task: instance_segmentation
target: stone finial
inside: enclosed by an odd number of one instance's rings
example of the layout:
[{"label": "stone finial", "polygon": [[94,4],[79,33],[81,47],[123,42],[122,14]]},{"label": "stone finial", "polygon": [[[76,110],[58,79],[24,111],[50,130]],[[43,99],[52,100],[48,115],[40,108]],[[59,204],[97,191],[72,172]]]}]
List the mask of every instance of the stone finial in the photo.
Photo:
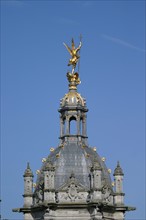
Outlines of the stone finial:
[{"label": "stone finial", "polygon": [[120,166],[119,160],[117,163],[117,167],[115,168],[113,176],[114,174],[114,176],[121,175],[119,176],[124,176],[124,174],[122,168]]},{"label": "stone finial", "polygon": [[33,177],[33,174],[30,167],[29,162],[27,163],[27,167],[24,173],[23,177]]}]

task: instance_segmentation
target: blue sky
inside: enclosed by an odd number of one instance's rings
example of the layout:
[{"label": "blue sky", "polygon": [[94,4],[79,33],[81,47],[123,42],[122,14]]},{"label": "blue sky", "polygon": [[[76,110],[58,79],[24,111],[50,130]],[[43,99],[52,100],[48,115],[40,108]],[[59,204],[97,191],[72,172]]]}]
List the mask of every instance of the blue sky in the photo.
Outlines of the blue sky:
[{"label": "blue sky", "polygon": [[67,66],[69,55],[62,42],[70,45],[72,36],[77,46],[79,42],[79,37],[81,33],[83,44],[81,51],[80,68],[80,76],[82,83],[78,86],[78,90],[86,99],[89,110],[87,119],[89,146],[96,146],[98,154],[106,157],[106,165],[114,171],[118,159],[124,171],[124,180],[125,204],[137,207],[136,211],[127,213],[126,220],[145,220],[145,51],[145,1],[138,1],[65,1],[39,1],[1,0],[1,7],[1,180],[2,218],[13,219],[22,219],[23,215],[11,212],[12,208],[23,206],[23,174],[28,160],[35,175],[34,183],[36,179],[35,171],[41,167],[41,159],[49,154],[50,147],[57,147],[59,143],[59,114],[57,110],[59,106],[59,101],[68,90],[68,84],[65,73],[69,70]]}]

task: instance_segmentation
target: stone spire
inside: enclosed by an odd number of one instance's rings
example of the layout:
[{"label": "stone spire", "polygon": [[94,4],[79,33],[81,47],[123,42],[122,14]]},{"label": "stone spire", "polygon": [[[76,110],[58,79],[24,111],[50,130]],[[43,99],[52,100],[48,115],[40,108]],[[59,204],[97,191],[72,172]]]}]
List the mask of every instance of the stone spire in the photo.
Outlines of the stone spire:
[{"label": "stone spire", "polygon": [[120,166],[119,160],[117,163],[117,167],[115,168],[113,176],[114,174],[114,176],[121,175],[119,176],[124,176],[124,174],[122,168]]},{"label": "stone spire", "polygon": [[117,167],[115,168],[113,176],[114,176],[115,186],[115,195],[114,200],[116,205],[123,205],[124,203],[124,196],[125,194],[123,192],[123,178],[124,174],[122,168],[120,166],[119,160],[117,163]]},{"label": "stone spire", "polygon": [[33,174],[30,167],[29,162],[27,163],[27,167],[24,173],[23,177],[33,177]]},{"label": "stone spire", "polygon": [[[33,174],[30,168],[29,162],[28,164],[27,162],[27,167],[25,171],[23,176],[24,178],[24,196],[23,194],[24,200],[24,207],[29,207],[31,206],[33,202],[33,197],[32,199],[33,195]],[[26,219],[29,217],[26,215],[23,217]]]}]

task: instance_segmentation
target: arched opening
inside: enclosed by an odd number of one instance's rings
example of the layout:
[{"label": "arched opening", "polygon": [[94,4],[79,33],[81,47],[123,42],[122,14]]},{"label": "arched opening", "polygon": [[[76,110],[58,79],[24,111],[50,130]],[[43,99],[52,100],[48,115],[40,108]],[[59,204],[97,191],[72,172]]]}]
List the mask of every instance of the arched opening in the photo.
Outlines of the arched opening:
[{"label": "arched opening", "polygon": [[69,123],[69,133],[72,135],[76,135],[77,133],[77,125],[76,118],[75,117],[71,117]]}]

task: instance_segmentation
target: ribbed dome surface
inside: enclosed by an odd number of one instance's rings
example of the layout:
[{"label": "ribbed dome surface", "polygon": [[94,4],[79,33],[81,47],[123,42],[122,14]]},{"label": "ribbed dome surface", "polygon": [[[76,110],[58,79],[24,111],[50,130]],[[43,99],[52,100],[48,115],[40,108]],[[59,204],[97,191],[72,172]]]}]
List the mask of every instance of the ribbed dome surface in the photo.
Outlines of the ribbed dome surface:
[{"label": "ribbed dome surface", "polygon": [[89,178],[90,172],[90,170],[93,165],[94,161],[97,161],[99,165],[102,170],[102,185],[108,185],[109,188],[111,188],[111,179],[105,164],[101,159],[99,155],[90,147],[86,146],[82,146],[81,144],[74,141],[71,142],[67,143],[64,144],[64,145],[57,148],[49,155],[46,161],[42,166],[40,174],[38,175],[37,184],[43,183],[43,171],[47,163],[47,161],[51,161],[53,165],[54,167],[55,165],[55,189],[57,189],[67,181],[70,176],[72,172],[76,175],[75,176],[81,184],[88,188],[90,188]]},{"label": "ribbed dome surface", "polygon": [[60,106],[61,108],[65,106],[78,106],[76,105],[84,107],[86,105],[86,101],[85,100],[78,92],[74,91],[70,91],[61,99],[60,104]]}]

